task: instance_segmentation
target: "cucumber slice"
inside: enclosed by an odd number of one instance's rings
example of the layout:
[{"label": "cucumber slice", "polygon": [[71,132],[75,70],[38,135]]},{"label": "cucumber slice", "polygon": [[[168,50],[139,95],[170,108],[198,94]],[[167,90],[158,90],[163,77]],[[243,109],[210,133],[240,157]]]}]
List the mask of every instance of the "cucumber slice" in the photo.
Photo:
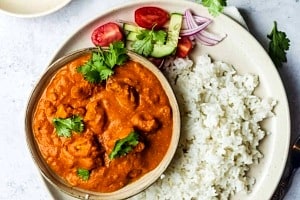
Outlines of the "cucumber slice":
[{"label": "cucumber slice", "polygon": [[176,49],[176,47],[168,45],[155,45],[153,49],[153,50],[150,55],[153,57],[157,58],[161,58],[172,54]]},{"label": "cucumber slice", "polygon": [[136,41],[137,40],[136,36],[139,34],[136,32],[129,32],[126,37],[126,40],[129,41]]},{"label": "cucumber slice", "polygon": [[132,50],[133,50],[132,46],[133,42],[134,41],[127,41],[125,47],[127,48],[125,49]]},{"label": "cucumber slice", "polygon": [[[158,43],[154,44],[153,50],[150,55],[150,56],[158,58],[164,57],[170,55],[174,52],[176,51],[177,46],[180,32],[183,18],[182,14],[176,13],[172,13],[170,19],[169,28],[168,26],[166,43],[164,44],[160,44]],[[136,26],[132,24],[125,23],[124,25],[123,23],[123,29],[128,32],[127,36],[126,37],[127,43],[132,43],[129,41],[135,41],[137,40],[136,36],[137,36],[139,31],[144,29],[144,28]],[[128,44],[127,47],[129,46]]]},{"label": "cucumber slice", "polygon": [[168,33],[167,40],[166,44],[154,44],[154,46],[153,50],[151,54],[152,57],[160,58],[165,56],[170,55],[176,50],[178,42],[180,32],[182,23],[183,17],[181,14],[177,13],[172,13],[170,19],[170,23],[168,29]]},{"label": "cucumber slice", "polygon": [[125,23],[123,25],[123,29],[124,31],[133,32],[138,32],[139,30],[143,30],[143,28],[141,27],[139,27],[133,24]]}]

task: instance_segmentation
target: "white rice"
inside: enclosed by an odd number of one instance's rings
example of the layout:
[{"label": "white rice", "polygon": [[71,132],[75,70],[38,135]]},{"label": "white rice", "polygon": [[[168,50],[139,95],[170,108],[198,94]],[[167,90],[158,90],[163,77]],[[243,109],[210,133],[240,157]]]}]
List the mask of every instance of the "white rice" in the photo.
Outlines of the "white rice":
[{"label": "white rice", "polygon": [[250,168],[252,164],[257,164],[259,159],[263,157],[262,153],[258,150],[259,142],[265,137],[266,132],[260,128],[259,122],[268,117],[273,116],[272,110],[276,103],[274,100],[261,99],[253,94],[253,93],[259,82],[258,76],[250,74],[239,75],[233,67],[223,62],[218,61],[213,63],[208,55],[203,55],[196,59],[197,63],[193,64],[192,60],[177,58],[171,67],[166,68],[165,74],[172,86],[177,97],[182,116],[182,126],[180,143],[174,158],[172,162],[161,178],[145,191],[131,199],[147,199],[151,200],[160,199],[187,199],[202,199],[206,200],[213,199],[226,199],[238,192],[249,192],[255,182],[255,178],[247,176],[247,172]]}]

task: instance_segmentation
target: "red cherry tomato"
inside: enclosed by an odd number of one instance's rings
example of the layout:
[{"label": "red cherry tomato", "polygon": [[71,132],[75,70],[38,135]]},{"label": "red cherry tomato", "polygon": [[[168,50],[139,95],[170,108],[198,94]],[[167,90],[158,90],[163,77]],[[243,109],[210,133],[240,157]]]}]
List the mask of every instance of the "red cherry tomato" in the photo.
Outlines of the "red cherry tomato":
[{"label": "red cherry tomato", "polygon": [[93,43],[97,46],[109,46],[109,44],[115,41],[119,41],[123,39],[123,35],[119,26],[116,24],[112,22],[109,22],[109,23],[102,25],[96,28],[93,32],[91,38]]},{"label": "red cherry tomato", "polygon": [[181,37],[183,38],[179,39],[177,47],[176,55],[179,57],[183,58],[187,56],[190,52],[193,46],[191,40],[187,37]]},{"label": "red cherry tomato", "polygon": [[169,19],[170,18],[169,13],[162,9],[157,7],[141,7],[135,11],[135,21],[139,26],[148,29],[152,29],[154,26],[154,29],[158,29],[162,27]]}]

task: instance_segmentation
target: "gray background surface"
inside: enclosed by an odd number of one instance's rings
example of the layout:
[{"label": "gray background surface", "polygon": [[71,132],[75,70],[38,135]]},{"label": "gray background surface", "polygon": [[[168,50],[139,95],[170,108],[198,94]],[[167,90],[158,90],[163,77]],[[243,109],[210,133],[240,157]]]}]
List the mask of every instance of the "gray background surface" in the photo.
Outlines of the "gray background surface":
[{"label": "gray background surface", "polygon": [[[0,13],[0,101],[1,105],[0,112],[0,193],[0,199],[12,199],[16,200],[37,199],[45,200],[51,198],[34,165],[26,145],[24,131],[24,111],[27,100],[34,85],[56,51],[69,36],[80,27],[103,11],[129,0],[113,0],[107,1],[91,0],[87,1],[79,0],[74,0],[62,9],[50,15],[38,18],[25,19],[8,16]],[[299,105],[300,93],[300,37],[299,33],[300,27],[300,2],[296,0],[228,0],[228,4],[237,7],[241,13],[255,38],[266,48],[269,41],[266,36],[271,30],[275,19],[278,23],[278,28],[286,32],[291,41],[291,45],[287,55],[288,61],[279,71],[287,93],[291,112],[292,142],[300,132],[300,109]],[[300,199],[300,170],[295,177],[291,188],[285,199],[289,200]]]}]

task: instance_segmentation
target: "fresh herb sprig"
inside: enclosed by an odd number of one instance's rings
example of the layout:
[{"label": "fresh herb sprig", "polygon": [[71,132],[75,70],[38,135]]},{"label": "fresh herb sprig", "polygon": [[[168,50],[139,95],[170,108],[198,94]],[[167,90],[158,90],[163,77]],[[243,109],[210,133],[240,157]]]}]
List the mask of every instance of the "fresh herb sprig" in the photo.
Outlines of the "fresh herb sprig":
[{"label": "fresh herb sprig", "polygon": [[274,25],[272,30],[270,34],[266,36],[271,40],[269,43],[269,48],[268,52],[276,67],[281,67],[283,62],[287,62],[286,52],[289,48],[290,44],[290,40],[287,37],[286,33],[278,30],[277,27],[277,23],[278,22],[274,21]]},{"label": "fresh herb sprig", "polygon": [[82,74],[87,81],[91,83],[101,83],[101,82],[106,80],[114,73],[113,69],[116,65],[120,65],[124,63],[128,58],[127,51],[125,47],[124,48],[124,43],[120,41],[112,43],[111,43],[108,50],[103,50],[100,48],[96,51],[92,53],[91,59],[88,60],[88,62],[81,66],[77,68],[77,71]]},{"label": "fresh herb sprig", "polygon": [[61,137],[71,137],[72,133],[72,131],[80,133],[84,130],[84,126],[83,119],[79,116],[72,115],[74,116],[67,118],[64,119],[60,118],[53,118],[53,120],[52,121],[56,130],[57,135]]},{"label": "fresh herb sprig", "polygon": [[154,46],[154,44],[164,44],[167,34],[166,32],[162,30],[156,31],[152,29],[153,30],[149,30],[145,29],[144,30],[140,30],[136,37],[138,39],[132,43],[133,51],[134,51],[139,54],[146,56],[149,56],[153,50]]},{"label": "fresh herb sprig", "polygon": [[126,137],[122,139],[117,140],[112,151],[109,156],[110,159],[112,160],[112,159],[126,155],[128,153],[133,150],[133,149],[139,142],[139,135],[134,131],[133,131]]},{"label": "fresh herb sprig", "polygon": [[87,181],[89,179],[90,175],[90,171],[86,169],[82,168],[78,168],[77,170],[77,174],[82,180]]},{"label": "fresh herb sprig", "polygon": [[226,5],[227,7],[227,0],[196,0],[197,3],[202,3],[203,6],[207,7],[209,12],[210,12],[211,15],[216,16],[220,14],[223,10]]}]

